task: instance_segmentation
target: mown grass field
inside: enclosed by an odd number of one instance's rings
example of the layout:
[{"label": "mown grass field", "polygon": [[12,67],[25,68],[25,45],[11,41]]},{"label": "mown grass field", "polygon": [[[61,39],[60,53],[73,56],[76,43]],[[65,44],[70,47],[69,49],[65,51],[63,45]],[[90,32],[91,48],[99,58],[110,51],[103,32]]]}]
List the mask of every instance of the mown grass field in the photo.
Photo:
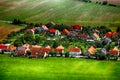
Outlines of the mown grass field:
[{"label": "mown grass field", "polygon": [[89,25],[95,26],[100,25],[105,25],[111,27],[115,27],[119,25],[120,25],[120,7],[106,6],[101,5],[93,3],[87,3],[81,2],[78,0],[18,0],[1,0],[0,3],[0,19],[5,20],[14,20],[12,19],[16,18],[27,21],[27,22],[42,23],[47,23],[52,21],[58,24],[65,24],[70,25],[74,24]]},{"label": "mown grass field", "polygon": [[9,57],[9,55],[4,55],[0,54],[0,80],[119,80],[120,72],[120,62],[118,61],[103,61],[87,59],[75,58],[68,58],[54,57],[50,57],[46,59],[33,59],[23,58],[13,57]]}]

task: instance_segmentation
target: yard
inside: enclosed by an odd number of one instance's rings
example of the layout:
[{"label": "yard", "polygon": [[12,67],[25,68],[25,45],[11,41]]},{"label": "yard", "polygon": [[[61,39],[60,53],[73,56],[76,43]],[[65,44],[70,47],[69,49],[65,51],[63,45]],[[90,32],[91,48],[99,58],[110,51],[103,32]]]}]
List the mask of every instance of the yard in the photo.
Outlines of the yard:
[{"label": "yard", "polygon": [[84,80],[118,80],[120,75],[120,70],[119,65],[120,67],[120,62],[118,61],[108,61],[102,60],[104,61],[90,59],[74,58],[69,58],[55,57],[51,57],[44,59],[31,59],[20,57],[9,57],[9,55],[4,54],[0,54],[0,80],[81,80],[79,79]]}]

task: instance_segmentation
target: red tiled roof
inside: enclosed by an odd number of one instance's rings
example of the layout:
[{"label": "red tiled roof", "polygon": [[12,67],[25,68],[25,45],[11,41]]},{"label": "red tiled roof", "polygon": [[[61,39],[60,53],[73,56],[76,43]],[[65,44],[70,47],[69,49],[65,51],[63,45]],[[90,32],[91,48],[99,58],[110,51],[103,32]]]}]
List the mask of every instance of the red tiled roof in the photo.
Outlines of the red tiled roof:
[{"label": "red tiled roof", "polygon": [[63,52],[64,49],[57,48],[53,50],[56,52]]},{"label": "red tiled roof", "polygon": [[82,26],[78,25],[73,25],[69,28],[71,29],[75,29],[82,30]]},{"label": "red tiled roof", "polygon": [[108,32],[104,35],[107,37],[113,37],[118,35],[118,33],[116,32]]},{"label": "red tiled roof", "polygon": [[110,50],[109,51],[110,54],[118,54],[119,53],[119,49],[116,47]]},{"label": "red tiled roof", "polygon": [[71,48],[70,47],[69,52],[80,52],[82,50],[79,48]]},{"label": "red tiled roof", "polygon": [[52,28],[51,28],[48,30],[52,33],[55,33],[56,31],[56,29]]},{"label": "red tiled roof", "polygon": [[8,46],[4,45],[5,44],[0,44],[0,49],[7,50]]}]

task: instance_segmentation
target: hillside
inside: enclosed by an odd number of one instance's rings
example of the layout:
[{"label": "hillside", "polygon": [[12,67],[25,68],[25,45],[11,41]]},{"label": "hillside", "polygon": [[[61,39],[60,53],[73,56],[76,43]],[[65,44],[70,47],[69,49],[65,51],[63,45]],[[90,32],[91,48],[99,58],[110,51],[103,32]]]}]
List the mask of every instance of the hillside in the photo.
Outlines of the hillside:
[{"label": "hillside", "polygon": [[120,25],[120,7],[106,6],[101,5],[93,3],[87,3],[81,2],[78,0],[18,0],[0,0],[0,19],[3,20],[13,20],[15,18],[27,21],[27,22],[38,23],[47,23],[51,21],[52,21],[59,24],[65,24],[69,25],[73,24],[90,25],[96,26],[97,25],[105,25],[111,27],[115,27],[119,25]]}]

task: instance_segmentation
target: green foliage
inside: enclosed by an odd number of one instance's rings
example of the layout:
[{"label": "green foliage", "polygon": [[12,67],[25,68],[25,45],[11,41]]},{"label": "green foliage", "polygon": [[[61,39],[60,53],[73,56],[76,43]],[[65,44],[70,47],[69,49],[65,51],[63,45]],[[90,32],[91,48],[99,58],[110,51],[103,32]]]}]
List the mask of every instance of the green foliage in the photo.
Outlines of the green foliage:
[{"label": "green foliage", "polygon": [[32,33],[26,32],[24,35],[24,39],[25,43],[32,44],[34,44],[34,35]]},{"label": "green foliage", "polygon": [[16,40],[13,44],[15,44],[13,45],[18,47],[23,45],[21,41],[20,40]]},{"label": "green foliage", "polygon": [[107,5],[108,2],[107,1],[103,1],[102,5]]},{"label": "green foliage", "polygon": [[18,33],[14,31],[12,32],[9,34],[8,33],[8,37],[12,37],[16,36],[16,33]]},{"label": "green foliage", "polygon": [[63,25],[65,24],[57,25],[59,24],[53,26],[51,27],[59,30],[62,31],[65,29],[69,29],[68,30],[71,28],[67,25]]},{"label": "green foliage", "polygon": [[24,21],[24,22],[18,19],[14,19],[12,22],[12,24],[18,25],[23,24],[27,23]]}]

